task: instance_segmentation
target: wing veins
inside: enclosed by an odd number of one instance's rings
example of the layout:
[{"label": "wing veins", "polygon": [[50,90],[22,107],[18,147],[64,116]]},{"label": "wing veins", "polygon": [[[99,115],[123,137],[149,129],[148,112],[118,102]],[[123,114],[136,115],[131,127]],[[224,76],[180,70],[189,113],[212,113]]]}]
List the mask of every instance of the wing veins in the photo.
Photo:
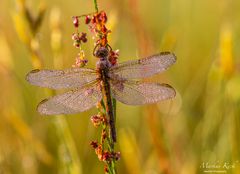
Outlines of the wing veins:
[{"label": "wing veins", "polygon": [[170,66],[176,62],[176,56],[173,54],[169,52],[165,52],[158,54],[154,55],[141,59],[136,60],[132,60],[125,62],[121,63],[118,65],[111,67],[109,72],[109,76],[114,75],[112,76],[117,75],[121,77],[121,78],[130,79],[134,79],[145,78],[164,71],[168,69]]},{"label": "wing veins", "polygon": [[[42,114],[47,115],[64,114],[68,114],[80,112],[90,109],[93,105],[97,103],[102,98],[102,94],[99,88],[98,89],[99,81],[95,81],[95,82],[84,86],[83,88],[79,88],[69,91],[65,93],[54,96],[46,100],[47,101],[43,100],[38,106],[38,111]],[[84,93],[89,90],[93,90],[92,93]]]}]

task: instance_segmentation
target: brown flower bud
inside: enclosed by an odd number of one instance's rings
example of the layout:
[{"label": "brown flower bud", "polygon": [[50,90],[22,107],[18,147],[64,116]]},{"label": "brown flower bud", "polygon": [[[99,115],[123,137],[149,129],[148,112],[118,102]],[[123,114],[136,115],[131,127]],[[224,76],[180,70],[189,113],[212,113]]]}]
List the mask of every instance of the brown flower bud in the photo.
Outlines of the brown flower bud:
[{"label": "brown flower bud", "polygon": [[83,43],[86,43],[87,41],[87,36],[86,38],[87,34],[82,32],[80,39]]}]

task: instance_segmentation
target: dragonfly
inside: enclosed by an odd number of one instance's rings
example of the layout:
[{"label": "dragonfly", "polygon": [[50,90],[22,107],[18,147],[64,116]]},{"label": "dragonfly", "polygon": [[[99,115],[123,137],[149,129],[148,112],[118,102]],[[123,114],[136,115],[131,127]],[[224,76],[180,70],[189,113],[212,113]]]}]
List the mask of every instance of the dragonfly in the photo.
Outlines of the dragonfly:
[{"label": "dragonfly", "polygon": [[167,84],[161,83],[142,82],[140,79],[149,77],[155,74],[165,71],[176,62],[176,56],[172,53],[168,52],[164,52],[140,59],[132,60],[114,65],[113,67],[109,61],[108,62],[109,50],[105,47],[101,47],[96,50],[94,54],[98,59],[95,69],[75,67],[63,70],[36,69],[31,71],[26,75],[26,79],[29,83],[40,87],[44,87],[56,90],[61,89],[70,89],[70,91],[45,99],[38,104],[37,110],[40,114],[45,115],[72,114],[85,111],[93,107],[103,99],[105,101],[106,112],[109,117],[110,130],[113,141],[116,142],[115,119],[113,109],[112,98],[115,98],[116,100],[128,105],[139,105],[150,104],[169,99],[174,98],[176,94],[174,88]]}]

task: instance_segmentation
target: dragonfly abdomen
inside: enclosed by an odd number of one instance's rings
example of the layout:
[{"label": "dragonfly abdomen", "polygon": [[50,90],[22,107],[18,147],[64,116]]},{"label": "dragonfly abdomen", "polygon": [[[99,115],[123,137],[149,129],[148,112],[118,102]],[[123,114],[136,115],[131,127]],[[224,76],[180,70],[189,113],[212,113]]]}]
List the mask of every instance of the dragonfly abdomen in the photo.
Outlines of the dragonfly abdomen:
[{"label": "dragonfly abdomen", "polygon": [[110,86],[109,80],[108,80],[109,78],[107,74],[108,74],[108,70],[109,69],[105,68],[101,70],[101,74],[102,86],[103,94],[105,102],[107,114],[109,118],[110,128],[112,138],[115,143],[116,141],[116,134],[115,123],[115,119],[113,111],[112,100]]}]

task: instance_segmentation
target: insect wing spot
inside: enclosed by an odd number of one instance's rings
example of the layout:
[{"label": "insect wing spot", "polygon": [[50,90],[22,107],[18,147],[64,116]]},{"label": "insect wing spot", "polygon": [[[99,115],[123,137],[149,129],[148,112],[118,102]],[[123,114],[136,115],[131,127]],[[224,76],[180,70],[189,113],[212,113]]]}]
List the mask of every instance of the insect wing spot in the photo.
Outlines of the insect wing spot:
[{"label": "insect wing spot", "polygon": [[176,91],[175,90],[171,85],[167,84],[159,84],[159,86],[162,86],[166,88],[167,90],[168,88],[168,92],[165,93],[169,93],[169,99],[172,98],[174,98],[176,95]]},{"label": "insect wing spot", "polygon": [[34,74],[39,72],[41,70],[37,69],[35,69],[31,71],[26,75],[26,80],[29,81],[32,79],[32,75],[34,75]]},{"label": "insect wing spot", "polygon": [[45,99],[43,100],[38,104],[37,109],[38,112],[43,115],[48,115],[48,111],[45,104],[48,100],[49,99]]},{"label": "insect wing spot", "polygon": [[159,53],[162,55],[167,55],[172,54],[170,52],[166,51],[164,52]]},{"label": "insect wing spot", "polygon": [[35,69],[31,71],[29,72],[31,73],[36,73],[40,71],[39,69]]}]

